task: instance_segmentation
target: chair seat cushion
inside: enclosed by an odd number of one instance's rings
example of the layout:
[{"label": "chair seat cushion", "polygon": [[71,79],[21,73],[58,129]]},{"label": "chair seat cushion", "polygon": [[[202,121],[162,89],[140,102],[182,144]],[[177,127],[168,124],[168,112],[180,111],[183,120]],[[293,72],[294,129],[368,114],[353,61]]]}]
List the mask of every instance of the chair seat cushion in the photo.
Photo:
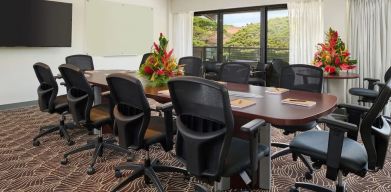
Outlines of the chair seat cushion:
[{"label": "chair seat cushion", "polygon": [[374,99],[378,96],[379,92],[378,91],[362,88],[351,88],[350,90],[349,88],[349,93],[352,95],[364,97],[372,99]]},{"label": "chair seat cushion", "polygon": [[149,125],[144,136],[144,141],[145,145],[149,146],[150,145],[161,142],[161,141],[165,140],[166,134],[165,123],[164,118],[155,116],[151,116],[149,123]]},{"label": "chair seat cushion", "polygon": [[57,96],[54,101],[54,110],[55,112],[60,114],[68,110],[68,104],[67,95],[60,95],[62,96]]},{"label": "chair seat cushion", "polygon": [[91,124],[92,124],[97,127],[98,127],[105,124],[110,123],[111,119],[110,112],[110,108],[108,104],[100,104],[92,107],[90,111],[90,118]]},{"label": "chair seat cushion", "polygon": [[[309,156],[313,159],[319,160],[326,163],[327,155],[328,142],[329,136],[329,132],[323,131],[308,131],[302,133],[298,135],[292,140],[290,144],[290,148],[293,153],[297,153]],[[345,138],[343,142],[343,147],[342,151],[340,164],[340,168],[352,172],[361,172],[367,170],[367,154],[365,148],[359,143],[349,138]]]},{"label": "chair seat cushion", "polygon": [[[233,137],[232,140],[228,154],[224,165],[223,172],[222,176],[230,176],[238,173],[245,169],[250,168],[250,155],[249,153],[250,149],[250,145],[249,141],[242,139]],[[269,155],[269,148],[266,146],[262,145],[258,145],[257,158],[257,160],[268,155]]]},{"label": "chair seat cushion", "polygon": [[280,129],[282,129],[289,133],[294,133],[298,131],[300,131],[301,132],[310,130],[316,127],[317,126],[317,122],[316,121],[312,121],[307,123],[306,124],[294,126],[283,126],[273,125],[273,127]]}]

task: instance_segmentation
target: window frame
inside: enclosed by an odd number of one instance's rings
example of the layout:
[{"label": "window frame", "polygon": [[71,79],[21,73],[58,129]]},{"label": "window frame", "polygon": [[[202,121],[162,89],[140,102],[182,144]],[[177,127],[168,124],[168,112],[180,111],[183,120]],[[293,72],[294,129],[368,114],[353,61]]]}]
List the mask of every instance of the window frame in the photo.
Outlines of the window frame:
[{"label": "window frame", "polygon": [[270,10],[276,10],[287,9],[287,4],[279,4],[275,5],[257,6],[251,7],[233,8],[229,9],[225,9],[213,10],[194,12],[194,16],[201,16],[207,14],[217,14],[217,62],[222,64],[223,60],[223,31],[224,19],[223,21],[224,14],[245,12],[258,11],[260,12],[260,23],[261,27],[260,36],[260,62],[267,63],[267,33],[268,23],[267,12]]}]

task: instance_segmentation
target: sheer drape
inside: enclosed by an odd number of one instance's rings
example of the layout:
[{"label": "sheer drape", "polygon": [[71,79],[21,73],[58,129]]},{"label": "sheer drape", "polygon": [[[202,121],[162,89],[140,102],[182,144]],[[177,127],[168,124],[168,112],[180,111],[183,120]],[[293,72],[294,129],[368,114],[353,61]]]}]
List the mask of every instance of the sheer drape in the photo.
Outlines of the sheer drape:
[{"label": "sheer drape", "polygon": [[[384,76],[385,72],[391,65],[391,0],[348,0],[348,47],[350,50],[352,59],[358,59],[358,67],[357,71],[360,75],[360,79],[356,80],[348,81],[348,85],[347,90],[352,87],[363,87],[363,78],[368,77],[380,79],[384,82]],[[351,96],[347,93],[347,101],[350,102],[356,103],[358,98]]]},{"label": "sheer drape", "polygon": [[289,54],[289,62],[292,64],[310,64],[316,51],[316,45],[323,41],[324,27],[322,15],[322,0],[289,0],[288,5],[290,31]]},{"label": "sheer drape", "polygon": [[178,59],[182,57],[188,56],[192,56],[192,50],[193,28],[193,17],[194,13],[192,12],[187,12],[185,13],[175,13],[173,16],[173,23],[172,30],[173,28],[172,38],[175,57]]}]

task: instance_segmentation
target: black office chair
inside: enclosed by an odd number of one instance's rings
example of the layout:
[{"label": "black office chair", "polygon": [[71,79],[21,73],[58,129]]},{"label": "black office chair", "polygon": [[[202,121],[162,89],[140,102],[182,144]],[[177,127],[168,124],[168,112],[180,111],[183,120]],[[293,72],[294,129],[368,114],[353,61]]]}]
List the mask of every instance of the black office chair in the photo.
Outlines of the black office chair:
[{"label": "black office chair", "polygon": [[143,56],[139,66],[140,69],[142,65],[145,64],[145,63],[148,58],[148,57],[152,55],[152,53],[145,53]]},{"label": "black office chair", "polygon": [[[289,65],[288,67],[284,67],[281,72],[281,78],[280,87],[285,88],[292,90],[297,90],[320,93],[322,91],[323,75],[323,70],[317,67],[309,65],[298,64],[294,65]],[[296,132],[301,132],[311,130],[317,126],[317,121],[312,121],[303,125],[291,126],[284,126],[272,125],[277,128],[284,130],[284,135],[292,134],[296,135]],[[282,150],[278,151],[272,155],[271,159],[274,159],[291,153],[289,148],[289,144],[285,143],[272,143],[272,147],[285,148]],[[303,156],[299,154],[298,156],[294,155],[293,154],[293,158],[296,162],[297,157],[299,157],[307,167],[309,170],[305,175],[306,179],[311,179],[313,172],[313,168],[308,160]]]},{"label": "black office chair", "polygon": [[289,66],[289,63],[286,62],[281,59],[273,59],[270,66],[267,68],[266,77],[266,85],[272,87],[277,87],[280,85],[280,81],[281,73],[282,69]]},{"label": "black office chair", "polygon": [[[380,81],[379,79],[369,78],[364,78],[364,81],[368,81],[368,87],[366,88],[353,88],[349,89],[349,93],[352,95],[359,96],[359,98],[358,102],[363,102],[365,106],[366,101],[367,102],[373,103],[374,101],[377,97],[379,93],[380,92],[375,90],[375,86],[378,86],[380,90],[384,85],[384,83],[380,83]],[[391,66],[386,72],[384,78],[384,82],[387,82],[390,78],[391,80]]]},{"label": "black office chair", "polygon": [[204,61],[203,63],[204,71],[204,75],[206,79],[208,79],[218,81],[219,79],[219,75],[221,63],[212,62],[208,61]]},{"label": "black office chair", "polygon": [[255,68],[251,72],[251,74],[249,80],[249,84],[260,86],[266,86],[266,77],[265,64],[258,61],[256,64]]},{"label": "black office chair", "polygon": [[141,83],[137,78],[124,74],[112,74],[107,77],[107,81],[115,104],[114,112],[115,124],[118,131],[119,145],[125,148],[129,147],[134,150],[146,149],[146,156],[144,160],[144,164],[137,164],[128,162],[121,164],[115,168],[115,173],[117,177],[122,177],[121,170],[126,169],[130,169],[134,171],[129,177],[117,185],[112,191],[117,191],[130,182],[139,177],[144,176],[145,182],[148,183],[152,181],[159,191],[164,191],[163,187],[155,173],[158,172],[177,172],[187,174],[186,170],[182,168],[171,167],[159,164],[157,160],[151,160],[149,154],[149,146],[160,143],[165,151],[173,150],[173,134],[172,105],[169,103],[161,106],[160,110],[164,112],[164,117],[151,116],[151,111]]},{"label": "black office chair", "polygon": [[39,86],[37,90],[38,96],[38,102],[41,112],[47,112],[51,114],[56,113],[61,115],[60,120],[60,124],[57,126],[52,126],[44,127],[40,128],[40,132],[33,140],[33,146],[39,146],[40,144],[39,138],[55,131],[59,131],[60,136],[65,137],[69,145],[73,145],[74,141],[70,137],[66,129],[71,125],[65,125],[66,115],[68,112],[68,103],[66,95],[57,96],[58,92],[58,86],[55,78],[53,75],[51,70],[49,66],[43,63],[37,63],[33,65],[33,67],[36,75],[39,81]]},{"label": "black office chair", "polygon": [[97,157],[102,155],[105,148],[124,153],[131,157],[130,151],[115,144],[112,144],[116,141],[112,139],[103,140],[101,125],[102,126],[112,124],[111,109],[109,104],[103,104],[93,105],[94,97],[94,93],[90,85],[83,74],[82,70],[71,64],[64,64],[58,67],[68,88],[67,97],[69,105],[69,110],[72,115],[74,122],[90,130],[95,128],[100,129],[100,135],[93,141],[89,142],[85,145],[65,153],[60,163],[64,165],[68,163],[68,156],[86,150],[95,149],[90,165],[87,170],[87,174],[91,175],[95,173],[94,165],[95,165]]},{"label": "black office chair", "polygon": [[76,66],[83,71],[92,70],[94,70],[94,66],[92,57],[88,55],[76,54],[78,55],[75,55],[67,56],[65,59],[66,64],[71,64]]},{"label": "black office chair", "polygon": [[249,64],[237,62],[232,62],[228,63],[225,63],[221,65],[220,70],[220,78],[219,76],[220,81],[230,82],[235,83],[247,84],[249,79],[251,69]]},{"label": "black office chair", "polygon": [[[336,192],[342,192],[346,191],[342,177],[349,173],[353,173],[364,178],[368,170],[377,171],[383,168],[387,153],[391,132],[389,122],[383,117],[379,115],[388,102],[391,95],[391,81],[388,81],[374,102],[371,108],[367,108],[358,106],[347,107],[360,113],[363,117],[359,126],[346,122],[334,119],[330,116],[319,119],[319,122],[325,123],[330,129],[330,132],[322,131],[307,131],[297,136],[291,141],[290,146],[292,153],[297,154],[302,154],[310,157],[319,164],[325,164],[327,167],[326,177],[334,181],[338,179],[336,187]],[[291,192],[298,191],[298,188],[304,188],[324,192],[333,190],[318,185],[307,183],[297,182]],[[345,133],[360,132],[362,143],[357,141],[353,138],[345,137]]]},{"label": "black office chair", "polygon": [[202,60],[200,58],[191,56],[187,56],[189,57],[183,57],[179,59],[178,64],[180,65],[184,65],[184,75],[187,76],[192,76],[203,77],[204,73]]},{"label": "black office chair", "polygon": [[[260,159],[269,155],[269,147],[258,144],[258,134],[259,128],[265,125],[265,121],[258,119],[252,121],[241,127],[241,130],[247,133],[249,137],[248,139],[242,139],[233,137],[234,125],[234,121],[227,89],[221,84],[208,80],[196,77],[179,77],[169,80],[168,85],[173,105],[177,115],[176,124],[178,130],[176,144],[176,155],[184,162],[189,173],[200,178],[206,178],[211,181],[218,181],[223,177],[229,177],[236,174],[246,175],[250,174],[250,181],[247,180],[246,184],[256,184],[251,180],[256,182],[258,165]],[[202,187],[197,187],[200,192]]]}]

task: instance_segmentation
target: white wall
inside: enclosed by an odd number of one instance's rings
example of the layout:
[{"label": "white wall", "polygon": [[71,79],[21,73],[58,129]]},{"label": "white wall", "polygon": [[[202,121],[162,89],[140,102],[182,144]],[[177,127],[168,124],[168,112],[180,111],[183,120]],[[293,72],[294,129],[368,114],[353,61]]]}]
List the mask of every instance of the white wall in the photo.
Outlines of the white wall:
[{"label": "white wall", "polygon": [[287,0],[171,0],[171,9],[173,13],[191,11],[204,11],[209,10],[224,9],[233,8],[246,7],[257,6],[266,5],[281,4],[285,4],[289,1]]},{"label": "white wall", "polygon": [[[0,105],[5,104],[36,100],[37,98],[36,90],[38,85],[32,66],[35,62],[44,62],[50,66],[54,74],[58,74],[58,65],[65,63],[65,57],[72,54],[80,53],[84,53],[84,23],[85,5],[84,0],[55,0],[63,2],[73,2],[73,14],[72,47],[68,48],[41,48],[13,47],[15,48],[0,47]],[[154,8],[154,34],[157,36],[153,39],[157,39],[159,32],[168,33],[168,0],[110,0]],[[137,69],[142,56],[124,56],[122,57],[94,57],[95,69]],[[60,93],[66,93],[63,88]]]}]

